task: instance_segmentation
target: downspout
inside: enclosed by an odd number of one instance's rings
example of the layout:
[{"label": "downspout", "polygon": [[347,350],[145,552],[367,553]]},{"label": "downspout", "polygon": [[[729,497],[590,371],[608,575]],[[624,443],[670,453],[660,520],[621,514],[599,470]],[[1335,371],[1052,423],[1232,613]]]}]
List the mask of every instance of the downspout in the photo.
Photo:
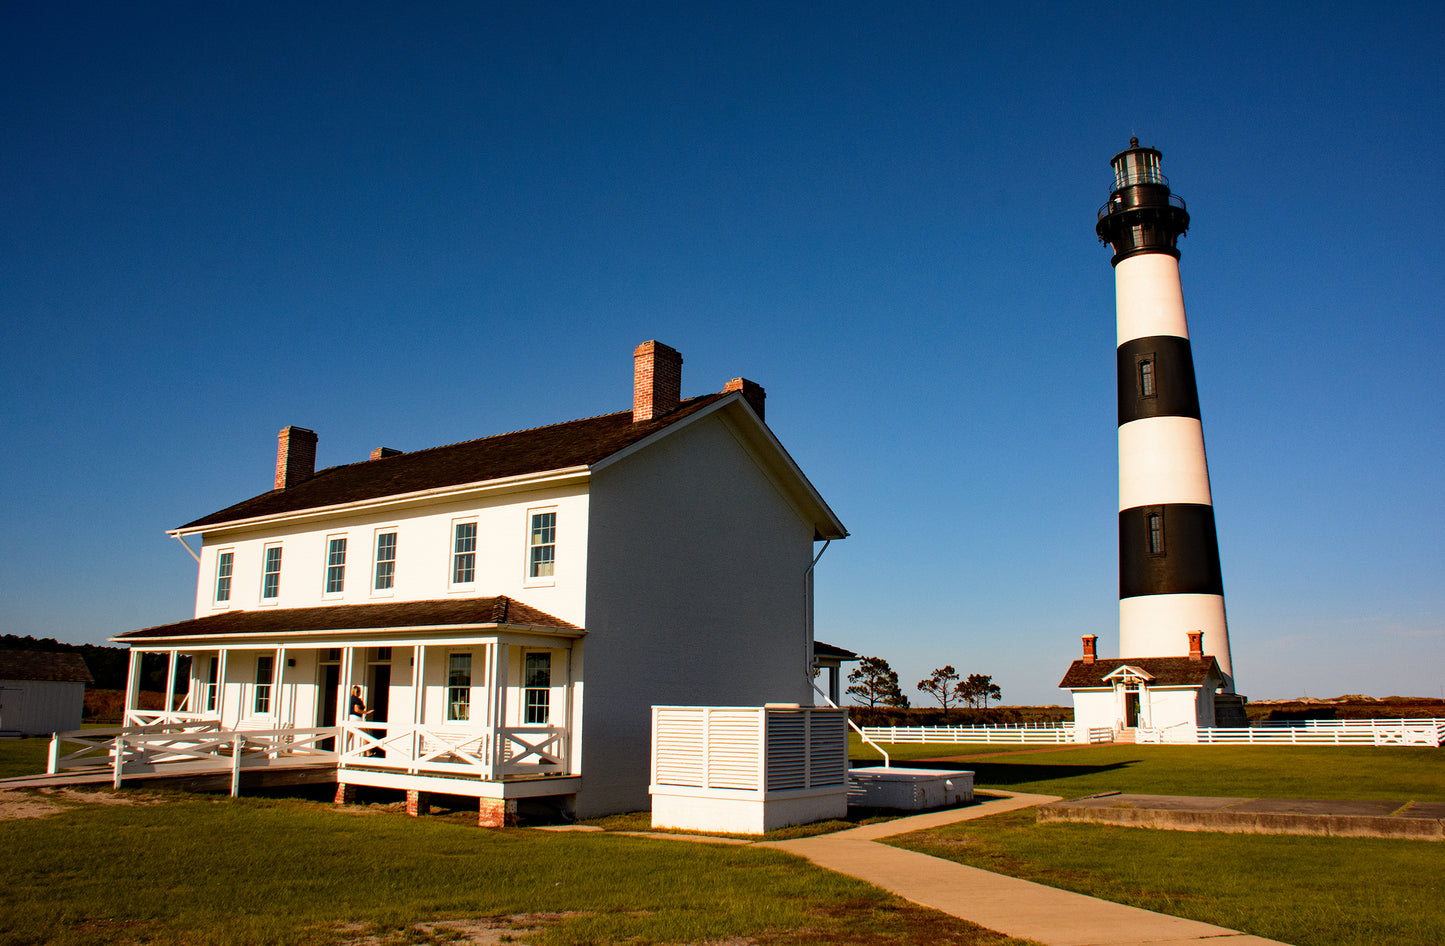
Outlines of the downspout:
[{"label": "downspout", "polygon": [[[812,675],[814,660],[814,638],[812,580],[815,567],[830,544],[832,540],[828,538],[805,572],[804,581],[806,638],[807,656],[806,665],[807,685],[822,698],[825,704],[834,708],[842,708],[817,686]],[[849,718],[848,725],[857,732],[863,741],[872,747],[882,755],[885,769],[891,766],[889,754],[881,746],[870,738]]]},{"label": "downspout", "polygon": [[805,635],[806,658],[804,663],[805,673],[805,693],[815,688],[813,681],[814,649],[814,626],[812,581],[815,567],[831,543],[832,539],[826,539],[824,544],[805,571],[804,580]]}]

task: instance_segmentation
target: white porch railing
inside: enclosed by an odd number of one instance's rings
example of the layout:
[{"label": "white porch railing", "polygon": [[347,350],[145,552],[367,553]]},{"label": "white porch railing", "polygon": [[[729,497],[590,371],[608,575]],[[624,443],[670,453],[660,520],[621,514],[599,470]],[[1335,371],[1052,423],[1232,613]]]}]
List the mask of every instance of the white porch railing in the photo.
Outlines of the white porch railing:
[{"label": "white porch railing", "polygon": [[[88,769],[111,770],[113,787],[119,788],[125,776],[168,770],[231,769],[233,794],[237,794],[241,769],[286,763],[309,763],[398,770],[417,775],[492,780],[518,776],[568,774],[570,734],[565,728],[538,726],[506,727],[474,733],[401,724],[347,724],[335,727],[296,727],[265,730],[220,730],[214,719],[190,724],[172,723],[55,733],[50,743],[47,774]],[[66,745],[79,747],[63,754]]]},{"label": "white porch railing", "polygon": [[561,727],[535,726],[508,727],[472,732],[393,723],[348,723],[341,727],[344,746],[340,760],[342,766],[394,769],[412,774],[442,773],[462,775],[492,780],[512,776],[566,774],[569,770],[569,730]]},{"label": "white porch railing", "polygon": [[177,711],[131,709],[125,712],[125,726],[190,725],[206,722],[207,718],[201,714]]}]

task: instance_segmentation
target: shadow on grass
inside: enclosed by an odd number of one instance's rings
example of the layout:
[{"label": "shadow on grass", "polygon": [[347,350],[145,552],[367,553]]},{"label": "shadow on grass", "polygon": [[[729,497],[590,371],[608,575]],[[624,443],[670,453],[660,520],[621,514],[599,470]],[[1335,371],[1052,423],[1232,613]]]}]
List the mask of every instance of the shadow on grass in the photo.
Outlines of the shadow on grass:
[{"label": "shadow on grass", "polygon": [[[1122,772],[1141,760],[1131,760],[1095,765],[979,760],[949,761],[944,760],[910,759],[896,764],[912,768],[957,771],[974,771],[974,784],[982,788],[990,787],[1005,788],[1100,775],[1112,772]],[[852,760],[854,765],[877,765],[876,760]]]}]

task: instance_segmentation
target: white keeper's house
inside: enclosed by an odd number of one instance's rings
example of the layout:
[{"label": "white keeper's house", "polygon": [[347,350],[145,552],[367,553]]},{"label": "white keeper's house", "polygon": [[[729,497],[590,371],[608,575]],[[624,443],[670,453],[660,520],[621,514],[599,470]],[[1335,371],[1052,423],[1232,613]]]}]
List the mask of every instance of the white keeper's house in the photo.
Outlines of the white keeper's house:
[{"label": "white keeper's house", "polygon": [[[630,410],[413,452],[378,449],[365,461],[315,471],[316,433],[292,426],[280,433],[274,488],[173,530],[199,561],[194,619],[120,635],[133,652],[127,723],[199,723],[236,731],[336,727],[338,783],[478,797],[484,810],[511,811],[522,798],[586,816],[648,807],[650,706],[813,704],[812,574],[823,544],[847,531],[763,421],[764,389],[738,378],[718,393],[681,399],[681,355],[666,345],[647,341],[634,352],[634,403]],[[190,657],[188,693],[158,714],[134,709],[139,652],[169,653],[173,674]],[[348,722],[350,691],[358,685],[371,715]]]}]

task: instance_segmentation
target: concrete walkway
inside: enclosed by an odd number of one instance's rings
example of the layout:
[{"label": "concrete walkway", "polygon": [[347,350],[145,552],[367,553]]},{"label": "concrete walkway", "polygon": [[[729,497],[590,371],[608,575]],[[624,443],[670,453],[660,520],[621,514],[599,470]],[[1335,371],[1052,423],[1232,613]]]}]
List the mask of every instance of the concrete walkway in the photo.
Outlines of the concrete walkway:
[{"label": "concrete walkway", "polygon": [[1282,946],[1286,944],[1207,924],[1131,907],[990,872],[878,843],[878,839],[1060,800],[1055,796],[1013,794],[962,809],[934,812],[811,838],[758,843],[805,857],[819,866],[869,882],[908,900],[975,923],[996,932],[1053,946],[1184,946],[1189,943],[1216,946]]}]

